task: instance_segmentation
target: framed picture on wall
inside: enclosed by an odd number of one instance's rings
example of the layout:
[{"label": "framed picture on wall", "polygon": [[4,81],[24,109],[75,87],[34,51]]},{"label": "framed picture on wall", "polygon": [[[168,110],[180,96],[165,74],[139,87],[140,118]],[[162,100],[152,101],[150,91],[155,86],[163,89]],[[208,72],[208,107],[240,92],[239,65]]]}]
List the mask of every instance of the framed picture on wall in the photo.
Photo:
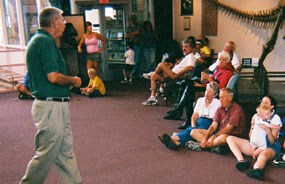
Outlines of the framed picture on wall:
[{"label": "framed picture on wall", "polygon": [[191,26],[191,21],[190,17],[184,17],[183,22],[183,23],[184,30],[188,31],[186,30],[190,30]]},{"label": "framed picture on wall", "polygon": [[186,16],[193,15],[193,0],[181,0],[181,16]]}]

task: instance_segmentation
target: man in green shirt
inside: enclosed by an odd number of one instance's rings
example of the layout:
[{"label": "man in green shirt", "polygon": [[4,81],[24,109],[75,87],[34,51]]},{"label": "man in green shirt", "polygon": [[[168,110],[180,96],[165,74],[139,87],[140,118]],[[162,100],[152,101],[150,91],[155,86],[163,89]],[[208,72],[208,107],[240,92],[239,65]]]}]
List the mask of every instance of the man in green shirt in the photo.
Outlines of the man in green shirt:
[{"label": "man in green shirt", "polygon": [[55,39],[61,37],[65,27],[65,21],[62,15],[62,11],[53,7],[49,7],[42,10],[39,15],[39,20],[40,28],[30,41],[28,45],[26,58],[31,87],[31,92],[35,99],[32,109],[32,114],[35,125],[38,130],[35,139],[36,153],[27,166],[26,172],[20,183],[38,184],[42,184],[47,176],[52,165],[55,164],[58,172],[63,183],[76,184],[82,183],[82,179],[78,168],[76,158],[73,149],[73,144],[72,133],[70,123],[70,95],[69,86],[80,87],[82,82],[80,78],[67,76],[66,63],[56,46]]}]

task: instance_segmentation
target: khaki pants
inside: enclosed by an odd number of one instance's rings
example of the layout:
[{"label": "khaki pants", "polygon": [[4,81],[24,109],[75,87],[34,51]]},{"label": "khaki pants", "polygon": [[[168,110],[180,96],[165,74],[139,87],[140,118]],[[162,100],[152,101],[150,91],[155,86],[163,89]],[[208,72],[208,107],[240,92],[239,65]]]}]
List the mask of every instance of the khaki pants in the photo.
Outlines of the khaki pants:
[{"label": "khaki pants", "polygon": [[36,153],[29,163],[27,167],[26,172],[20,183],[23,184],[39,184],[43,183],[52,165],[55,164],[57,170],[63,183],[66,184],[75,184],[82,183],[82,179],[78,168],[76,159],[75,155],[73,151],[73,143],[72,132],[70,124],[70,106],[69,102],[61,102],[45,101],[35,100],[32,107],[32,113],[33,119],[38,130],[36,135],[35,140]]}]

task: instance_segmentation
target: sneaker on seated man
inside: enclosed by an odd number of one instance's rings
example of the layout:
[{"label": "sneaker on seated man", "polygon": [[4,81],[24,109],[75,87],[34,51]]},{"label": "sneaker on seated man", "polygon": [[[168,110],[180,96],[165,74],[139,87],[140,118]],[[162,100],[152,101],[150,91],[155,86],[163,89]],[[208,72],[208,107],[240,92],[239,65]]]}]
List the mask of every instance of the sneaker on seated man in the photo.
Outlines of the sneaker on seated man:
[{"label": "sneaker on seated man", "polygon": [[143,76],[145,79],[149,79],[150,81],[151,77],[151,74],[152,76],[153,72],[148,72],[150,73],[144,73]]},{"label": "sneaker on seated man", "polygon": [[171,63],[176,59],[172,58],[168,58],[171,62],[162,62],[158,64],[155,71],[151,76],[151,94],[147,101],[146,101],[141,104],[145,105],[154,104],[149,102],[157,101],[156,97],[155,97],[157,86],[157,82],[164,83],[166,79],[170,79],[174,80],[180,78],[181,78],[194,69],[195,64],[196,60],[193,53],[195,50],[196,43],[191,40],[184,40],[182,44],[183,46],[183,53],[185,56],[182,60],[178,62],[179,63],[174,65]]},{"label": "sneaker on seated man", "polygon": [[[167,61],[166,62],[170,59],[168,58],[171,58],[172,53],[167,53],[167,52],[163,54],[161,62]],[[153,71],[147,73],[143,73],[143,77],[146,79],[150,80],[151,79],[151,75],[155,72]]]},{"label": "sneaker on seated man", "polygon": [[[277,167],[284,168],[285,168],[285,153],[280,153],[275,160],[272,161],[272,165]],[[283,149],[285,149],[285,141],[283,144]]]},{"label": "sneaker on seated man", "polygon": [[285,168],[285,154],[280,154],[276,159],[272,161],[272,165],[277,167],[284,168]]},{"label": "sneaker on seated man", "polygon": [[158,101],[155,96],[151,96],[146,100],[148,101],[143,102],[142,105],[144,105],[153,106],[158,104]]}]

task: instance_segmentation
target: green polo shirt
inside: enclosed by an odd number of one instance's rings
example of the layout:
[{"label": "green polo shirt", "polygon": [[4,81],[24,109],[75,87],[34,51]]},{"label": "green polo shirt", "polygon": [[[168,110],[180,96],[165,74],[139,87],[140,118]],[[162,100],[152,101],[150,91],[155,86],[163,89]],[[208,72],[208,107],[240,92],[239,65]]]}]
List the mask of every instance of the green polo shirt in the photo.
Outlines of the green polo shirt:
[{"label": "green polo shirt", "polygon": [[56,46],[55,42],[51,35],[46,31],[39,28],[36,33],[28,43],[26,57],[28,72],[30,80],[32,95],[36,97],[66,97],[70,96],[69,86],[62,86],[48,82],[48,73],[55,72],[61,73],[67,76],[67,72],[65,60]]}]

